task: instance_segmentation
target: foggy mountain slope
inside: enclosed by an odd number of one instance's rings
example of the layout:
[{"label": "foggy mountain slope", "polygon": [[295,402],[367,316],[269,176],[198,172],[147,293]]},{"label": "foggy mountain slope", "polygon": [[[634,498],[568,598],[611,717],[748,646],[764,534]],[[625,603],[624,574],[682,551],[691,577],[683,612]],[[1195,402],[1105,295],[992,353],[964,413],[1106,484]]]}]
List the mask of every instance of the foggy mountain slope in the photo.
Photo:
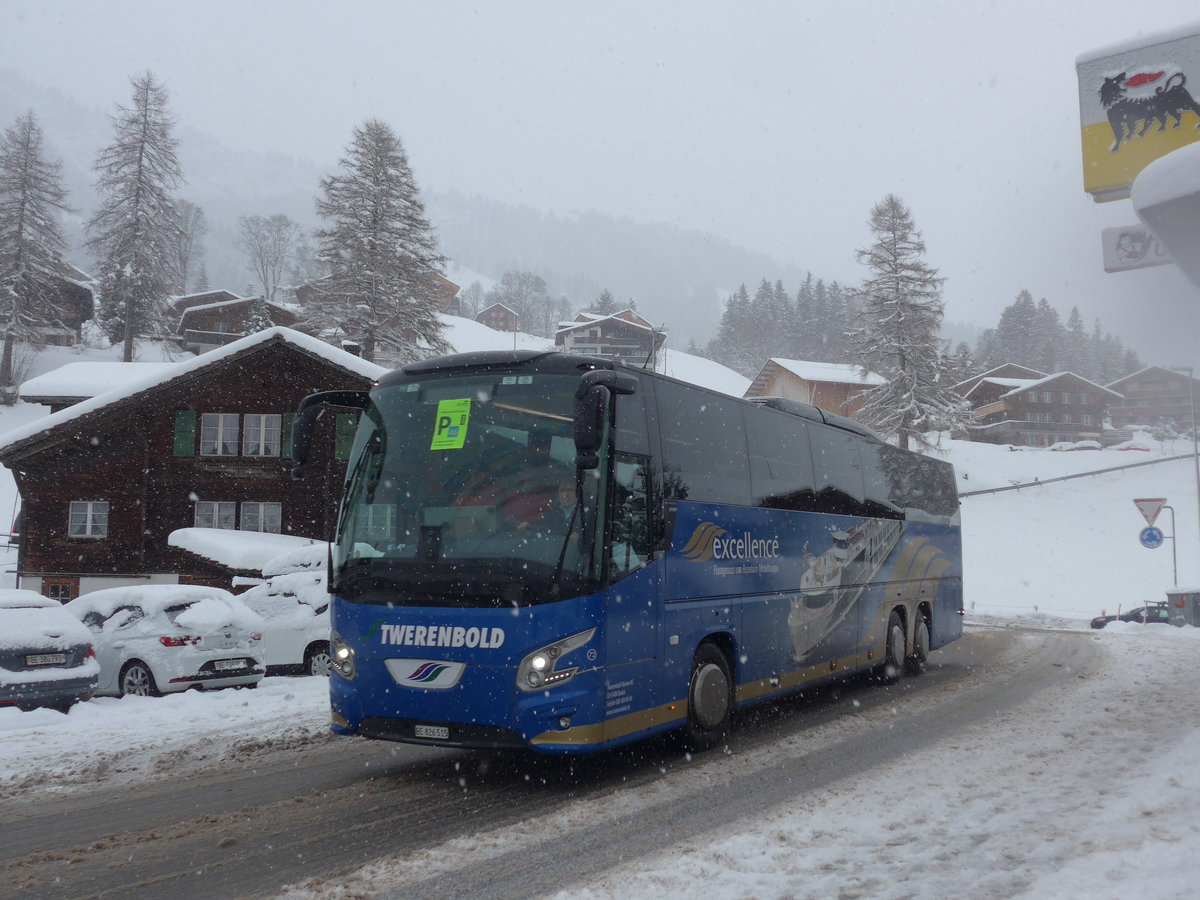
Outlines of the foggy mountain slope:
[{"label": "foggy mountain slope", "polygon": [[[722,237],[661,223],[645,224],[597,210],[548,212],[424,185],[419,169],[416,174],[445,254],[458,265],[499,279],[506,270],[526,270],[543,276],[552,295],[564,294],[577,306],[586,305],[606,288],[620,301],[635,300],[641,312],[656,324],[666,324],[669,345],[683,350],[692,337],[702,344],[715,334],[724,298],[744,282],[751,291],[761,278],[780,279],[792,294],[798,289],[810,264],[784,265],[761,253],[735,246]],[[241,291],[253,278],[234,242],[238,216],[284,213],[310,229],[319,224],[313,208],[321,177],[333,171],[337,161],[314,162],[275,152],[248,153],[231,149],[220,137],[191,130],[178,109],[173,109],[184,180],[177,195],[201,205],[207,217],[206,265],[211,286]],[[83,248],[82,223],[95,207],[93,162],[99,149],[112,141],[110,115],[118,104],[128,105],[129,96],[114,96],[105,110],[86,106],[56,90],[37,85],[12,70],[0,67],[0,128],[6,128],[20,115],[32,108],[44,129],[50,157],[62,159],[69,202],[77,212],[66,225],[71,260],[86,270],[91,262]],[[403,123],[395,123],[403,140]]]}]

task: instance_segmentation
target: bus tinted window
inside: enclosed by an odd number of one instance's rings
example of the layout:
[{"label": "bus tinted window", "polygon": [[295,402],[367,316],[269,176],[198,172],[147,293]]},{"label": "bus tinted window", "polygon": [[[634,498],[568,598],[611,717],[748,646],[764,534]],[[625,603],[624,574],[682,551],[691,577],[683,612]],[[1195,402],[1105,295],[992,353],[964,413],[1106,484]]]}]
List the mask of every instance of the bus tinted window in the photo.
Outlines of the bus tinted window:
[{"label": "bus tinted window", "polygon": [[890,474],[890,461],[895,454],[904,452],[888,445],[868,440],[859,441],[860,460],[862,464],[865,498],[864,515],[883,518],[904,518],[904,499],[897,494],[897,486]]},{"label": "bus tinted window", "polygon": [[865,499],[865,489],[858,449],[859,441],[854,435],[831,428],[817,426],[809,430],[816,486],[817,511],[829,513],[859,515]]},{"label": "bus tinted window", "polygon": [[615,399],[616,411],[615,446],[617,450],[649,457],[650,451],[645,410],[649,391],[651,387],[647,379],[639,379],[643,382],[635,393],[627,395],[617,395]]},{"label": "bus tinted window", "polygon": [[800,418],[764,408],[746,411],[746,419],[752,489],[755,504],[771,508],[805,511],[812,511],[815,507],[815,489],[807,423]]},{"label": "bus tinted window", "polygon": [[665,489],[669,498],[746,505],[750,503],[751,490],[741,403],[733,399],[664,381],[657,384],[657,392],[663,448]]}]

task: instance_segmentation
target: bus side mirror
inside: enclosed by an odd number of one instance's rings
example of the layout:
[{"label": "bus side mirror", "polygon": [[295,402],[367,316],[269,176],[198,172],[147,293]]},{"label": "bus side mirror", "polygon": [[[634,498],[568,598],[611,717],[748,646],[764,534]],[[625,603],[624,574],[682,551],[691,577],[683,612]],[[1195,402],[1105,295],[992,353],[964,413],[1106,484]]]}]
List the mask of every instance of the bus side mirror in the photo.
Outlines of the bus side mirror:
[{"label": "bus side mirror", "polygon": [[309,395],[302,400],[298,407],[293,421],[291,450],[293,462],[291,476],[293,480],[303,480],[304,470],[310,450],[313,428],[325,405],[364,409],[368,406],[369,396],[368,391],[326,391]]},{"label": "bus side mirror", "polygon": [[638,388],[638,379],[631,374],[605,369],[598,369],[584,373],[575,392],[574,429],[574,439],[576,450],[576,464],[579,469],[595,469],[599,463],[598,454],[605,432],[606,417],[610,398],[613,394],[634,394]]},{"label": "bus side mirror", "polygon": [[599,462],[598,452],[601,446],[604,434],[605,417],[610,395],[609,391],[603,384],[590,387],[581,397],[577,392],[575,404],[574,439],[576,451],[576,464],[578,469],[595,469]]}]

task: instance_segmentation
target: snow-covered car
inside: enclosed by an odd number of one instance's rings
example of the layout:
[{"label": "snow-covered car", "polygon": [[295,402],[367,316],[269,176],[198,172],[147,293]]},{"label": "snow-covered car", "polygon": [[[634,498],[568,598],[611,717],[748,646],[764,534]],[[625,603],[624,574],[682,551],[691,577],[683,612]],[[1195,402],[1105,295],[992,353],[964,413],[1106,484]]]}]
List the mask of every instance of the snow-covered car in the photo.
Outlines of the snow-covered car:
[{"label": "snow-covered car", "polygon": [[266,581],[239,595],[240,599],[263,618],[263,657],[268,673],[291,674],[328,675],[330,670],[330,623],[326,573],[328,545],[322,542],[290,551],[271,560],[262,570]]},{"label": "snow-covered car", "polygon": [[192,585],[146,585],[101,590],[79,596],[64,608],[90,630],[100,671],[96,694],[153,696],[195,688],[255,687],[265,674],[261,659],[263,620],[230,592],[217,588]]},{"label": "snow-covered car", "polygon": [[90,699],[96,689],[99,670],[88,630],[56,601],[32,591],[4,588],[0,593],[0,707],[11,706],[27,709],[43,706],[65,711],[77,701]]}]

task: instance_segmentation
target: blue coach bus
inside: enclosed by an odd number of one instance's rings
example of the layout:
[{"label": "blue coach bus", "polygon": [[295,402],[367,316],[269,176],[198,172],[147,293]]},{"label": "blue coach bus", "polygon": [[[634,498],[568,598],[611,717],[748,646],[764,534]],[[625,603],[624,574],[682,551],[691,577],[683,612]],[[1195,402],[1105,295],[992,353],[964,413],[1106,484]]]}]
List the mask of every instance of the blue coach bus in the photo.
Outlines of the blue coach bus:
[{"label": "blue coach bus", "polygon": [[691,747],[706,748],[724,739],[733,709],[852,672],[873,671],[885,682],[922,670],[930,651],[962,635],[961,550],[956,485],[950,464],[887,445],[858,422],[779,398],[737,399],[609,360],[555,352],[502,351],[456,355],[405,366],[383,377],[370,392],[328,392],[307,397],[297,413],[293,443],[299,476],[315,419],[328,404],[363,409],[352,449],[331,562],[333,673],[330,680],[333,731],[342,734],[449,747],[525,747],[552,754],[601,750],[671,729],[683,729]]}]

